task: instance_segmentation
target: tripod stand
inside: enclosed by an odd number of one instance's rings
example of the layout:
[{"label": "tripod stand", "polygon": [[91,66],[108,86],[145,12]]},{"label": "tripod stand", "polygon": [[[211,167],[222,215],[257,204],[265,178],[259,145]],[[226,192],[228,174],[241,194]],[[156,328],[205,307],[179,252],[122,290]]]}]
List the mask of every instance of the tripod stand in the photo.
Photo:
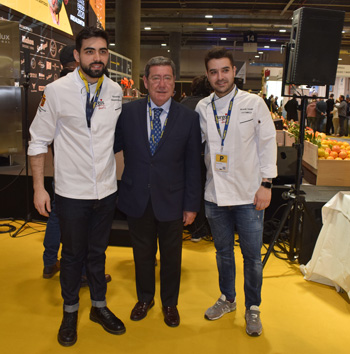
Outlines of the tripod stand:
[{"label": "tripod stand", "polygon": [[[24,93],[24,126],[25,148],[25,173],[26,171],[25,180],[25,188],[26,210],[26,215],[25,220],[23,224],[15,233],[11,235],[14,239],[27,225],[32,219],[30,211],[29,194],[29,173],[28,168],[29,170],[28,156],[27,152],[29,143],[28,142],[28,103],[28,98],[29,82],[30,78],[29,71],[27,68],[29,64],[29,58],[25,58],[26,67],[25,80],[23,83]],[[26,64],[28,60],[28,65]]]},{"label": "tripod stand", "polygon": [[[264,267],[275,245],[277,245],[282,251],[286,253],[290,261],[295,261],[299,256],[302,227],[304,212],[306,209],[305,197],[300,194],[300,186],[302,175],[302,160],[304,148],[305,123],[307,100],[307,96],[303,96],[301,107],[302,107],[300,123],[299,138],[298,143],[293,145],[297,150],[297,167],[295,181],[295,186],[288,192],[283,193],[283,198],[288,200],[286,208],[282,216],[279,226],[274,235],[267,250],[267,252],[262,262]],[[277,243],[282,231],[288,220],[290,220],[289,246],[288,250],[284,245]]]}]

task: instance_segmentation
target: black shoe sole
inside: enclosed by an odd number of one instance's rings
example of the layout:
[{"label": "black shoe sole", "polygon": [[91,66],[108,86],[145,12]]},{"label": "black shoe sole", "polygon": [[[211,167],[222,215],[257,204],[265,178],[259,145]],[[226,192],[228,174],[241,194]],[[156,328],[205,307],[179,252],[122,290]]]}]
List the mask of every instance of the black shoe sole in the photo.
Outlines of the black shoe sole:
[{"label": "black shoe sole", "polygon": [[61,340],[59,334],[57,338],[59,343],[59,344],[65,347],[73,346],[75,344],[77,340],[77,335],[74,340],[69,342],[63,341]]},{"label": "black shoe sole", "polygon": [[90,320],[101,325],[104,329],[106,331],[109,333],[113,334],[118,335],[124,334],[126,331],[126,329],[124,328],[120,330],[116,331],[117,330],[112,330],[105,326],[103,322],[102,322],[98,319],[94,317],[90,314]]}]

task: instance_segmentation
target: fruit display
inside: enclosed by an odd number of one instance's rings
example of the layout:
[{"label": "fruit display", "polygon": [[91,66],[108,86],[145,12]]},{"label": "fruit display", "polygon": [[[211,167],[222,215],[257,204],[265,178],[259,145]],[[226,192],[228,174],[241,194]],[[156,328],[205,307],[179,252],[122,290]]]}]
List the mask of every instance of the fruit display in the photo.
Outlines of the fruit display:
[{"label": "fruit display", "polygon": [[332,139],[327,138],[323,138],[322,140],[321,138],[321,145],[318,149],[318,159],[323,160],[350,160],[350,144],[347,142],[339,141]]}]

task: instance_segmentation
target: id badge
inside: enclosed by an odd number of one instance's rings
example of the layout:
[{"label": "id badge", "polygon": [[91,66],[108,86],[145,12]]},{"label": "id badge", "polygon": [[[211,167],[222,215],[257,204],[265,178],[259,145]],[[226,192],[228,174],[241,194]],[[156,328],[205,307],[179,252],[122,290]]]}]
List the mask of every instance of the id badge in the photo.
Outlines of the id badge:
[{"label": "id badge", "polygon": [[228,161],[228,155],[226,154],[220,153],[216,153],[215,156],[215,170],[221,172],[228,172],[228,166],[229,168]]}]

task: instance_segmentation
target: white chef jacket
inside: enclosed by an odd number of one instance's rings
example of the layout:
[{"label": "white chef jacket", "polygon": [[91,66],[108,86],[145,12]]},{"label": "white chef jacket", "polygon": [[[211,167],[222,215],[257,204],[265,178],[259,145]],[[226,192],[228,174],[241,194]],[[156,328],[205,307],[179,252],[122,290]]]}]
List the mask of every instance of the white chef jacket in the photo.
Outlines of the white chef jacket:
[{"label": "white chef jacket", "polygon": [[205,200],[215,203],[219,206],[226,206],[250,204],[254,202],[254,197],[261,184],[262,178],[274,178],[277,174],[276,158],[277,154],[276,133],[274,124],[269,111],[264,101],[257,95],[238,90],[234,99],[230,121],[222,153],[228,155],[228,172],[215,171],[215,155],[221,152],[221,138],[218,132],[211,103],[213,96],[220,123],[221,135],[224,129],[225,117],[228,112],[229,103],[235,92],[235,88],[229,94],[221,98],[217,97],[214,93],[200,101],[196,106],[196,110],[199,114],[203,141],[206,141],[205,154],[205,162],[207,169],[207,175],[205,189]]},{"label": "white chef jacket", "polygon": [[[42,100],[30,128],[31,139],[28,150],[28,155],[33,156],[47,152],[49,146],[54,139],[54,149],[55,153],[54,164],[55,192],[61,196],[74,199],[102,199],[117,191],[116,168],[115,159],[113,151],[115,128],[118,118],[121,112],[122,98],[122,90],[119,85],[105,76],[103,82],[101,91],[91,119],[91,128],[87,127],[86,112],[86,98],[87,94],[85,86],[77,70],[46,86]],[[91,99],[96,89],[96,84],[91,86]]]}]

